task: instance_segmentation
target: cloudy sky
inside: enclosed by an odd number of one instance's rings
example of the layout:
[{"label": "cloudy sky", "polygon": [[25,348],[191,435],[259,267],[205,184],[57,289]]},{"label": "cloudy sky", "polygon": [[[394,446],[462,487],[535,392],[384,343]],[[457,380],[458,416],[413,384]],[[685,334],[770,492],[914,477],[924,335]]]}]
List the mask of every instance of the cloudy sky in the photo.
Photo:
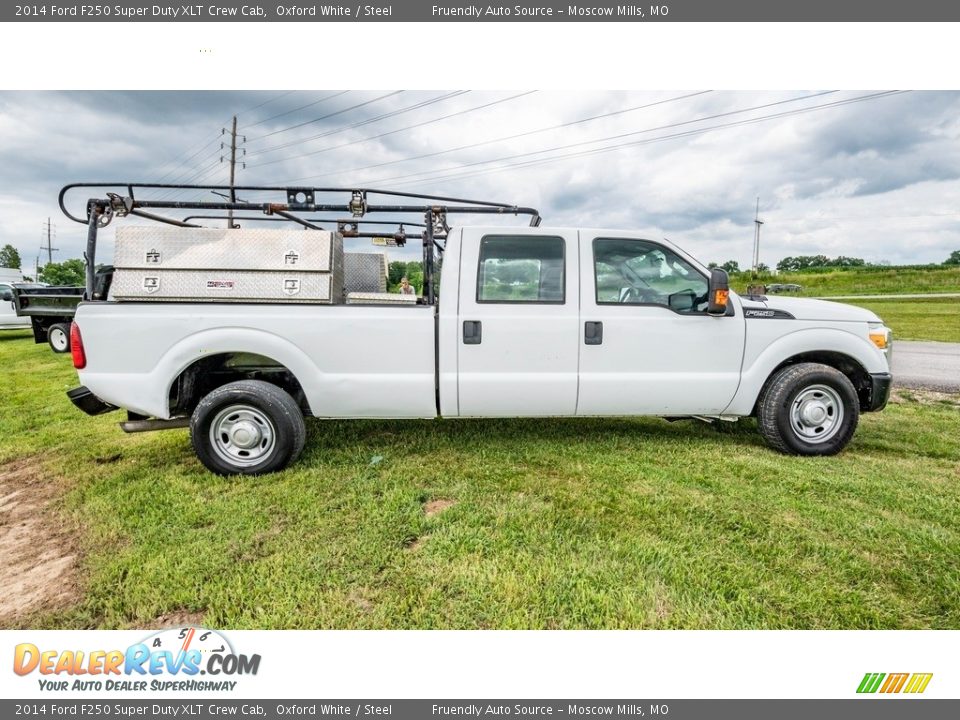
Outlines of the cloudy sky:
[{"label": "cloudy sky", "polygon": [[[803,90],[788,92],[547,92],[525,91],[127,92],[0,92],[0,244],[13,243],[31,268],[40,250],[42,227],[49,215],[56,227],[55,261],[81,255],[86,229],[64,218],[55,203],[60,186],[73,181],[128,181],[224,184],[229,176],[220,146],[233,114],[237,114],[246,167],[238,170],[237,184],[386,187],[538,206],[546,224],[637,229],[650,236],[670,238],[706,262],[735,259],[744,267],[750,263],[756,197],[763,225],[761,260],[772,266],[787,254],[847,255],[894,263],[942,262],[960,243],[960,93]],[[113,229],[106,230],[100,260],[109,260]],[[208,193],[181,192],[175,199],[217,199]],[[72,206],[81,210],[84,197],[79,193]]]}]

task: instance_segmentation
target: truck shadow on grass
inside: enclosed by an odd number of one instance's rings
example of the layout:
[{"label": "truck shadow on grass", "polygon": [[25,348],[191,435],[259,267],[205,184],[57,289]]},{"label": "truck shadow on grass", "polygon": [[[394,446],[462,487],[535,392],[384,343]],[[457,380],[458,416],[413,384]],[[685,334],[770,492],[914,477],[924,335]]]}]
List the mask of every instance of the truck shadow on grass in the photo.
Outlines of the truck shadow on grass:
[{"label": "truck shadow on grass", "polygon": [[593,446],[600,444],[629,444],[639,447],[646,442],[652,442],[682,445],[694,440],[709,439],[720,445],[734,444],[745,447],[765,447],[753,419],[743,419],[735,423],[721,422],[710,425],[694,418],[671,421],[656,417],[624,418],[537,418],[414,420],[355,420],[343,421],[314,419],[309,421],[307,451],[341,449],[350,444],[365,445],[372,441],[406,447],[411,451],[428,452],[432,449],[458,447],[469,452],[479,447],[538,447],[555,444]]}]

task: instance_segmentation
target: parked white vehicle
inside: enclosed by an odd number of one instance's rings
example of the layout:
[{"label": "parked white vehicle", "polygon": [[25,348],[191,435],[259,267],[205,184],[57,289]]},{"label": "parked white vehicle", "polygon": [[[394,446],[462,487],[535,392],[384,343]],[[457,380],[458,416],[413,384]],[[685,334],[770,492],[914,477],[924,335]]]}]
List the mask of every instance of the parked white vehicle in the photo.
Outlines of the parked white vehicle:
[{"label": "parked white vehicle", "polygon": [[83,386],[69,393],[77,406],[92,414],[119,407],[131,412],[126,430],[189,425],[197,456],[214,473],[258,474],[279,470],[295,459],[304,445],[304,416],[329,419],[368,418],[624,416],[692,417],[720,422],[754,416],[765,439],[775,450],[802,455],[831,455],[845,448],[856,430],[860,413],[883,409],[890,390],[891,333],[872,312],[853,306],[809,299],[741,297],[728,289],[724,271],[710,270],[675,245],[628,231],[576,228],[465,226],[446,231],[438,302],[402,305],[127,302],[86,302],[79,305],[73,329],[73,356]]},{"label": "parked white vehicle", "polygon": [[14,300],[14,285],[23,282],[23,275],[21,270],[13,268],[0,268],[0,329],[19,329],[31,326],[30,318],[18,316]]}]

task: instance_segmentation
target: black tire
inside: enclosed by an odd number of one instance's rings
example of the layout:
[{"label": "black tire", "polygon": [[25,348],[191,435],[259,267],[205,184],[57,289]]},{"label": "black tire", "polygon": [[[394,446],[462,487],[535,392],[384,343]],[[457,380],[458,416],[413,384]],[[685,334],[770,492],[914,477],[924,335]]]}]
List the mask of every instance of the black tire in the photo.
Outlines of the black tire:
[{"label": "black tire", "polygon": [[[211,392],[202,399],[194,411],[190,421],[191,442],[200,461],[211,471],[220,475],[260,475],[282,470],[299,456],[305,443],[306,432],[303,414],[294,399],[282,389],[267,382],[256,380],[244,380],[227,384]],[[219,429],[215,437],[211,430],[215,425]]]},{"label": "black tire", "polygon": [[853,384],[843,373],[826,365],[815,363],[802,363],[782,368],[769,378],[760,395],[757,408],[757,419],[760,432],[770,446],[783,453],[810,456],[834,455],[844,449],[854,434],[859,421],[859,400]]},{"label": "black tire", "polygon": [[56,323],[50,325],[47,329],[47,340],[53,352],[58,354],[69,353],[71,349],[70,336],[70,325],[63,323]]}]

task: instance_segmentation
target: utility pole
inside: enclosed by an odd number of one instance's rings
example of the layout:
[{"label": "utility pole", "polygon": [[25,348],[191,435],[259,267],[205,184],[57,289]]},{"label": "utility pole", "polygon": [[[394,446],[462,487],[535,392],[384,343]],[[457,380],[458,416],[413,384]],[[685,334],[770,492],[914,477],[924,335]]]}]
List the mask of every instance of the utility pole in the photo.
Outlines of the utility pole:
[{"label": "utility pole", "polygon": [[[235,114],[232,119],[232,124],[230,132],[229,179],[230,190],[229,199],[231,203],[237,203],[236,193],[234,188],[236,175],[237,157],[237,153],[238,149],[242,151],[244,157],[246,154],[246,148],[238,148],[237,117]],[[233,215],[233,211],[231,208],[228,212],[228,217],[227,224],[228,228],[234,228]],[[246,143],[246,136],[240,136],[241,142]],[[240,166],[245,169],[245,162],[241,161]],[[222,133],[227,133],[225,128]],[[221,157],[221,163],[225,158]],[[223,142],[220,147],[223,148]]]},{"label": "utility pole", "polygon": [[760,240],[760,233],[761,227],[764,223],[759,220],[759,195],[756,202],[755,222],[755,231],[752,266],[752,271],[756,274],[759,264]]},{"label": "utility pole", "polygon": [[52,262],[52,252],[60,250],[57,248],[52,248],[52,227],[50,218],[48,217],[45,227],[46,235],[46,245],[41,245],[41,250],[46,250],[48,255],[48,264]]},{"label": "utility pole", "polygon": [[[234,188],[235,180],[237,127],[237,117],[235,114],[232,119],[231,140],[230,167],[229,175],[230,181],[230,203],[236,202],[236,198]],[[233,209],[228,210],[228,228],[233,228]]]}]

